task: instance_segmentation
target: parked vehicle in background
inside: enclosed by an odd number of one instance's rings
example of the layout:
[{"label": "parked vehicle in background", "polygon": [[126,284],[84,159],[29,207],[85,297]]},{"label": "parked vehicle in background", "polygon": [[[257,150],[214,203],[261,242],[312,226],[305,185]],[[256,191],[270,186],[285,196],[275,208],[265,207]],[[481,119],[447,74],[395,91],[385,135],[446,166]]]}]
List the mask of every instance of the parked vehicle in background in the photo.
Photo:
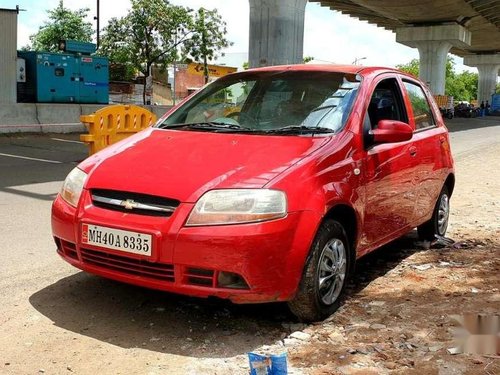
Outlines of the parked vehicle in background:
[{"label": "parked vehicle in background", "polygon": [[430,239],[446,233],[449,211],[449,200],[454,188],[454,174],[448,134],[438,108],[426,86],[413,77],[396,70],[355,66],[294,65],[254,69],[226,76],[210,84],[167,114],[154,126],[89,157],[70,173],[53,205],[52,226],[58,253],[69,263],[87,272],[136,285],[199,297],[217,296],[238,303],[287,301],[292,312],[305,321],[324,319],[338,308],[357,259],[417,227],[421,238]]},{"label": "parked vehicle in background", "polygon": [[461,102],[456,106],[455,107],[455,116],[460,117],[468,118],[472,118],[480,116],[480,108],[475,107],[467,102]]},{"label": "parked vehicle in background", "polygon": [[450,108],[440,107],[440,112],[442,116],[448,119],[453,119],[454,115],[454,111],[455,112],[453,108]]}]

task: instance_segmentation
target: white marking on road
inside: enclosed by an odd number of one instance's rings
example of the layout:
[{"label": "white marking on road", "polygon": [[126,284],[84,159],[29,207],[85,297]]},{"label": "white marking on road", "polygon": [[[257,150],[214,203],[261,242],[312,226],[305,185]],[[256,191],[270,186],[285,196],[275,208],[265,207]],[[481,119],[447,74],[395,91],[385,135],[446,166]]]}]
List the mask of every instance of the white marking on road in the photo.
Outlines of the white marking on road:
[{"label": "white marking on road", "polygon": [[10,154],[0,153],[0,156],[4,156],[9,157],[22,159],[29,160],[44,162],[49,163],[57,164],[61,164],[63,163],[59,161],[49,160],[45,159],[28,157],[24,156],[14,155]]},{"label": "white marking on road", "polygon": [[71,140],[56,138],[51,138],[52,140],[71,143],[83,144],[83,142],[79,141]]}]

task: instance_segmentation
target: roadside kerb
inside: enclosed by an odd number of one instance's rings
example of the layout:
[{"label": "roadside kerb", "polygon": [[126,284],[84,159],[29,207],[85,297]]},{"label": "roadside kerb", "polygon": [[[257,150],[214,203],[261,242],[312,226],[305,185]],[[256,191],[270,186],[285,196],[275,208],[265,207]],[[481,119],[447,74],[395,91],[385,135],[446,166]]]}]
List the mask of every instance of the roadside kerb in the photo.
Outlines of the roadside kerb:
[{"label": "roadside kerb", "polygon": [[[86,128],[80,121],[80,116],[90,114],[108,105],[82,104],[31,103],[19,103],[15,104],[0,104],[0,133],[34,132],[41,133],[54,133],[85,132]],[[141,106],[151,111],[159,118],[169,110],[172,106]]]}]

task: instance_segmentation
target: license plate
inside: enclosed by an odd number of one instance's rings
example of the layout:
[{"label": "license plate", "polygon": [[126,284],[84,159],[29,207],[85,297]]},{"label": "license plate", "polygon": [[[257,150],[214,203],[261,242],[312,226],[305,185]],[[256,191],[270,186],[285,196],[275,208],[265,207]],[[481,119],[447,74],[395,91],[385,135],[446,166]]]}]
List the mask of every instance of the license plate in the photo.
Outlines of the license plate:
[{"label": "license plate", "polygon": [[82,243],[115,250],[142,255],[151,256],[152,246],[152,235],[100,226],[88,224],[82,224]]}]

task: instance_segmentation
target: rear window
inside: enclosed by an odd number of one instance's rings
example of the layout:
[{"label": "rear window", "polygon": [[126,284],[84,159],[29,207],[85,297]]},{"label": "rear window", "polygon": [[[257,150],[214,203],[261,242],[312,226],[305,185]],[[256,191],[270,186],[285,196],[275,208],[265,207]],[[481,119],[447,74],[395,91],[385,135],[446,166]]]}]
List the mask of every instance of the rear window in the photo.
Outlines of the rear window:
[{"label": "rear window", "polygon": [[408,93],[413,111],[413,113],[415,124],[415,129],[419,130],[436,126],[435,124],[431,109],[425,94],[422,88],[418,85],[407,81],[403,81],[404,85]]}]

